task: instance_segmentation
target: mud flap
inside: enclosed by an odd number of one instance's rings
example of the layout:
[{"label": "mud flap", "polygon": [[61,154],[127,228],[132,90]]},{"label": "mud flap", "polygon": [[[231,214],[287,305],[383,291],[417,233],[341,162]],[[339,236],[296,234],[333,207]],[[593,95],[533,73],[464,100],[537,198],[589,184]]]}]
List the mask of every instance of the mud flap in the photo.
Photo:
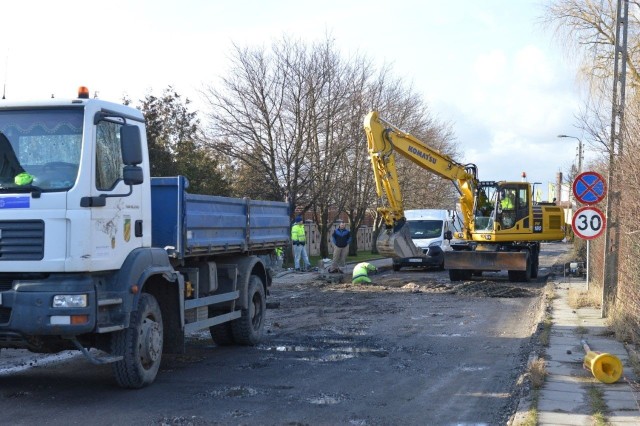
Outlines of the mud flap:
[{"label": "mud flap", "polygon": [[489,271],[507,270],[516,271],[527,271],[527,251],[517,252],[472,251],[447,251],[445,254],[445,269],[449,269]]},{"label": "mud flap", "polygon": [[392,229],[385,229],[381,231],[376,242],[377,248],[380,254],[389,257],[398,257],[402,258],[419,257],[425,257],[424,253],[420,249],[416,247],[411,238],[409,226],[405,223],[401,228],[394,232]]}]

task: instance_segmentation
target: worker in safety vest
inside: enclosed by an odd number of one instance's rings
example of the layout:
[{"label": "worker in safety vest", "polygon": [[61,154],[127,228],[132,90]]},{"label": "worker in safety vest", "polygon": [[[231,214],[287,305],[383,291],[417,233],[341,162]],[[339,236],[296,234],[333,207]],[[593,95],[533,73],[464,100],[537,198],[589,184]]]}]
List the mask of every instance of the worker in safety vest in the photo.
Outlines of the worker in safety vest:
[{"label": "worker in safety vest", "polygon": [[512,228],[515,224],[516,220],[515,211],[515,206],[513,198],[513,194],[510,192],[503,191],[501,195],[502,195],[500,202],[500,207],[502,211],[501,218],[500,222],[502,227],[506,229]]},{"label": "worker in safety vest", "polygon": [[512,198],[512,194],[503,192],[503,194],[502,198],[500,202],[501,204],[501,208],[504,210],[511,210],[515,208],[514,203]]},{"label": "worker in safety vest", "polygon": [[300,271],[300,258],[302,257],[304,264],[303,270],[308,270],[311,265],[305,248],[306,242],[305,228],[304,227],[302,216],[299,215],[295,217],[295,222],[291,230],[291,238],[293,246],[294,256],[294,266],[296,271]]},{"label": "worker in safety vest", "polygon": [[353,284],[364,283],[371,283],[371,279],[368,276],[369,273],[377,273],[377,269],[376,266],[366,262],[361,262],[356,265],[353,270],[352,281]]}]

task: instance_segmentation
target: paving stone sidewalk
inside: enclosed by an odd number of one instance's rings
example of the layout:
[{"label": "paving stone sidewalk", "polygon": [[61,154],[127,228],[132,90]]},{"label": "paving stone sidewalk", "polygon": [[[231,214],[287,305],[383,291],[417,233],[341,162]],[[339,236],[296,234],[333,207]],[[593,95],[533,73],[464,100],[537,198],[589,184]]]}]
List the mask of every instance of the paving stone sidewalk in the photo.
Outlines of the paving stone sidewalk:
[{"label": "paving stone sidewalk", "polygon": [[[586,290],[584,281],[573,279],[560,279],[555,282],[555,298],[552,303],[552,325],[549,346],[546,351],[546,367],[548,375],[538,398],[538,425],[594,425],[594,419],[591,414],[591,403],[589,397],[589,390],[592,386],[602,391],[608,411],[606,418],[608,425],[640,425],[640,411],[638,403],[639,394],[634,389],[636,378],[629,363],[629,357],[624,345],[612,336],[606,324],[606,319],[601,318],[601,309],[589,308],[572,309],[568,304],[569,289],[574,288],[580,291]],[[583,368],[585,352],[581,342],[585,339],[591,351],[607,353],[617,356],[623,364],[624,371],[620,380],[613,384],[604,384],[595,379],[590,370]]]}]

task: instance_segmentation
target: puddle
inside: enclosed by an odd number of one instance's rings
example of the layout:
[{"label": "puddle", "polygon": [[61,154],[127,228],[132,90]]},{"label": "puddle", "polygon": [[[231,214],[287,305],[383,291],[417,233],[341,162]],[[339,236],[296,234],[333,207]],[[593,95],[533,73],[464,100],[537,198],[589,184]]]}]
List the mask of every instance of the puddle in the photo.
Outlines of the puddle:
[{"label": "puddle", "polygon": [[258,394],[257,390],[253,388],[244,386],[235,386],[206,392],[200,395],[207,397],[228,398],[239,398],[250,397],[254,396]]},{"label": "puddle", "polygon": [[319,350],[314,347],[305,346],[289,345],[280,345],[282,346],[277,346],[257,347],[260,349],[269,351],[282,352],[307,352]]},{"label": "puddle", "polygon": [[[363,346],[353,346],[353,342],[347,340],[335,339],[327,339],[322,341],[327,347],[308,346],[300,345],[287,345],[259,346],[258,349],[271,352],[290,353],[299,353],[303,356],[298,357],[297,360],[305,361],[326,362],[332,362],[345,360],[354,358],[358,356],[388,357],[389,351],[382,349]],[[319,353],[311,355],[312,352]],[[306,355],[301,354],[306,353]]]},{"label": "puddle", "polygon": [[489,367],[485,367],[475,366],[476,367],[468,366],[463,366],[465,367],[461,367],[461,370],[465,372],[483,371],[489,369]]},{"label": "puddle", "polygon": [[339,403],[344,400],[344,398],[339,396],[323,395],[321,395],[317,397],[308,398],[307,401],[308,402],[312,404],[321,405],[334,405]]},{"label": "puddle", "polygon": [[341,361],[349,359],[355,358],[355,354],[328,354],[330,355],[315,357],[306,357],[298,358],[298,360],[302,361],[325,362],[332,362]]}]

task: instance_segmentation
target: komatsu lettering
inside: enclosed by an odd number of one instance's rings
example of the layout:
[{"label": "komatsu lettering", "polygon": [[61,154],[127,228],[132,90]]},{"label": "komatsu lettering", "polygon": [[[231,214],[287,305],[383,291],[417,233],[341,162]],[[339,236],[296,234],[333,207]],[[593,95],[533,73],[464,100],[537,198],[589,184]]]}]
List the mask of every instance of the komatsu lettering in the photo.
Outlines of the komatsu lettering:
[{"label": "komatsu lettering", "polygon": [[416,147],[408,146],[408,151],[415,155],[416,155],[434,164],[438,163],[437,162],[437,159],[427,153],[425,153],[415,148]]}]

